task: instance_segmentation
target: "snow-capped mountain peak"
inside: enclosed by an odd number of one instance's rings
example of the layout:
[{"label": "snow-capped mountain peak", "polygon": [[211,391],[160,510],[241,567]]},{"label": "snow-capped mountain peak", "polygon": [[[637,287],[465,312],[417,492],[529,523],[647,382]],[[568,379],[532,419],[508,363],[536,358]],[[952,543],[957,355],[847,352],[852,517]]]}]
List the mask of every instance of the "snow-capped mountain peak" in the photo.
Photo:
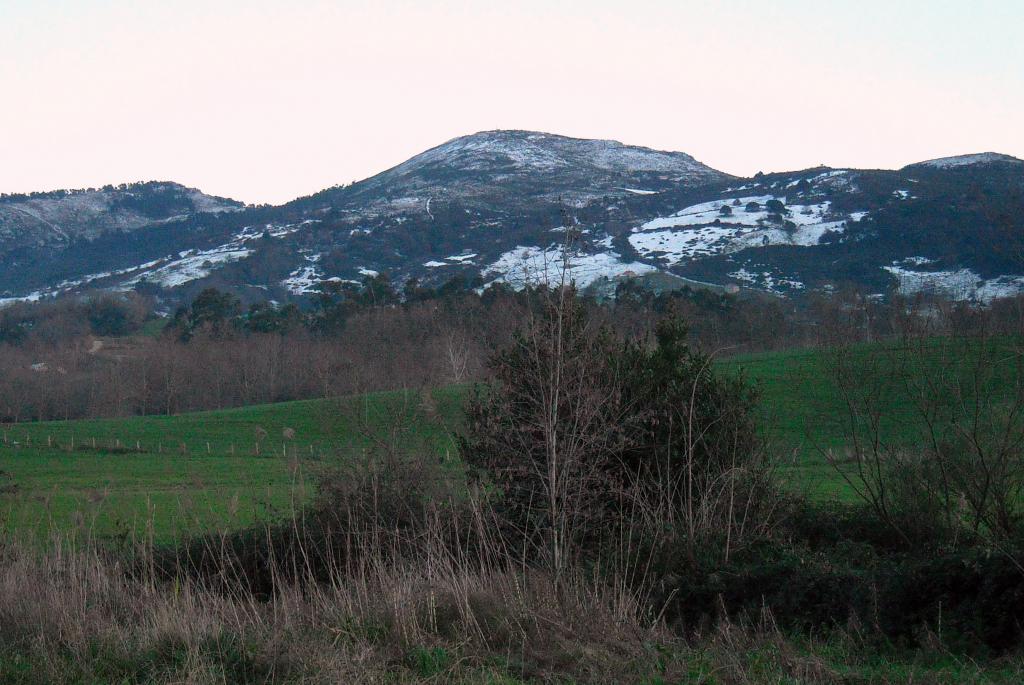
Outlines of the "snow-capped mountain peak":
[{"label": "snow-capped mountain peak", "polygon": [[[410,198],[450,198],[471,204],[483,203],[491,208],[497,199],[504,205],[518,205],[561,197],[571,205],[607,195],[622,196],[628,194],[627,187],[656,191],[683,186],[700,186],[733,178],[696,161],[688,154],[625,145],[616,141],[576,139],[547,133],[502,130],[482,132],[457,138],[424,152],[393,168],[348,188],[345,197],[365,208],[368,201],[384,210],[404,209]],[[380,196],[392,198],[389,208],[379,205]],[[399,206],[395,206],[394,198],[400,198]]]},{"label": "snow-capped mountain peak", "polygon": [[570,167],[584,166],[619,173],[652,172],[685,176],[710,176],[718,178],[727,176],[698,162],[690,155],[680,152],[659,151],[644,147],[630,146],[611,140],[580,139],[540,132],[513,130],[493,130],[456,138],[414,157],[394,170],[403,173],[409,173],[436,164],[441,164],[469,170],[485,170],[498,165],[524,171],[550,171]]},{"label": "snow-capped mountain peak", "polygon": [[1007,162],[1020,164],[1024,164],[1024,161],[1009,155],[992,152],[979,153],[960,155],[935,159],[917,163],[910,166],[925,166],[936,168],[944,169],[982,164],[989,164],[999,162]]}]

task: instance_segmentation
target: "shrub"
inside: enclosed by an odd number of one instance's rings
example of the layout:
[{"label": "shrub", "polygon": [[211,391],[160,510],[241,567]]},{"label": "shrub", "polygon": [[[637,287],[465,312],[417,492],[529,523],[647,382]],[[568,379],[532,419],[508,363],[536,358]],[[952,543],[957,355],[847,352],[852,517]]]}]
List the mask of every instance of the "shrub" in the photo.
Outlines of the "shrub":
[{"label": "shrub", "polygon": [[659,324],[654,340],[618,340],[606,329],[594,326],[572,293],[551,292],[512,345],[490,361],[495,383],[480,389],[467,405],[467,428],[459,441],[464,460],[493,479],[502,492],[503,513],[511,530],[558,569],[571,557],[599,555],[631,529],[646,546],[678,537],[692,560],[698,547],[713,540],[727,557],[731,548],[770,527],[773,494],[754,420],[755,392],[741,377],[720,377],[711,365],[711,359],[688,346],[686,325],[672,316]]}]

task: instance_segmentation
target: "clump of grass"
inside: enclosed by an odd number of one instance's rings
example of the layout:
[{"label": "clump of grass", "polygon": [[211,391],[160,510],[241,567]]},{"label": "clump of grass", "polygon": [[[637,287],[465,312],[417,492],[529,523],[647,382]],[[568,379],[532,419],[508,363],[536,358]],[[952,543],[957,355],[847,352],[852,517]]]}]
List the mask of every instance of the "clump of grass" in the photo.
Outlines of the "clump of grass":
[{"label": "clump of grass", "polygon": [[510,568],[473,569],[450,558],[435,557],[403,564],[365,562],[358,573],[340,575],[330,585],[282,585],[265,601],[245,592],[223,593],[187,577],[159,581],[126,574],[123,562],[95,550],[72,550],[58,543],[48,550],[7,544],[0,553],[0,680],[6,683],[74,682],[93,683],[292,683],[387,682],[520,683],[530,682],[647,683],[1015,683],[1024,675],[1021,660],[1009,658],[983,665],[959,659],[937,648],[916,654],[885,653],[859,643],[855,633],[834,634],[828,640],[788,639],[776,628],[767,611],[756,623],[725,621],[686,640],[672,634],[624,592],[576,573],[557,582],[546,572]]},{"label": "clump of grass", "polygon": [[282,585],[265,601],[246,592],[223,593],[187,576],[162,581],[126,573],[123,562],[95,550],[72,550],[60,544],[45,552],[33,547],[6,546],[0,558],[0,672],[4,682],[365,682],[381,680],[483,681],[486,674],[522,680],[566,678],[589,682],[627,681],[640,677],[648,667],[647,645],[673,641],[664,629],[645,618],[643,611],[612,589],[578,578],[557,587],[545,573],[503,569],[470,569],[466,564],[437,557],[395,564],[393,559],[365,559],[357,572],[341,575],[328,585]]}]

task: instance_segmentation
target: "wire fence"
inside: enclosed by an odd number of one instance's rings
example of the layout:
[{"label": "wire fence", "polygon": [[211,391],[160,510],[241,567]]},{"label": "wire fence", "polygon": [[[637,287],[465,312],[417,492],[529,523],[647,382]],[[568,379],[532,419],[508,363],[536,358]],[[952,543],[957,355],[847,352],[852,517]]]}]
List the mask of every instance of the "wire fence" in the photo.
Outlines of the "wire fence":
[{"label": "wire fence", "polygon": [[243,456],[295,458],[301,457],[322,458],[360,449],[354,445],[339,447],[320,444],[283,441],[279,443],[264,441],[218,443],[214,441],[155,441],[138,439],[100,438],[93,436],[34,436],[30,433],[21,434],[14,431],[3,431],[0,448],[11,450],[46,450],[69,453],[78,452],[94,452],[112,454],[180,455]]}]

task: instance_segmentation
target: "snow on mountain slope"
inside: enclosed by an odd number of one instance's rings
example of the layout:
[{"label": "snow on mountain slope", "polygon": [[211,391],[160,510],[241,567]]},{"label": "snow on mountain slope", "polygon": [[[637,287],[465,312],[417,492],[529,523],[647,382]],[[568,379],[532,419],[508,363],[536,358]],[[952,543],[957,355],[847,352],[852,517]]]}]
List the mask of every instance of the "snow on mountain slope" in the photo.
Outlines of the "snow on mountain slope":
[{"label": "snow on mountain slope", "polygon": [[[0,198],[0,284],[1,298],[42,297],[78,290],[142,287],[167,298],[188,297],[206,284],[279,301],[310,296],[323,281],[357,281],[371,273],[387,273],[397,286],[414,277],[423,285],[437,286],[454,277],[520,285],[568,267],[580,288],[610,279],[662,272],[703,283],[740,286],[783,294],[851,285],[873,292],[945,292],[974,301],[1024,290],[1024,265],[1013,255],[1024,254],[1024,162],[992,153],[923,162],[897,171],[816,168],[738,179],[705,166],[686,154],[526,131],[489,131],[450,140],[380,174],[350,186],[331,188],[282,206],[248,208],[171,184],[144,184],[89,191]],[[578,235],[567,259],[558,246],[569,224]]]},{"label": "snow on mountain slope", "polygon": [[988,164],[998,162],[1008,162],[1020,164],[1024,164],[1024,161],[1009,155],[991,152],[970,154],[934,159],[914,164],[909,166],[926,166],[934,168],[944,169],[981,164]]},{"label": "snow on mountain slope", "polygon": [[574,166],[582,166],[618,173],[653,172],[672,175],[676,180],[712,178],[722,178],[726,176],[701,164],[685,153],[659,151],[641,147],[625,145],[617,141],[581,139],[528,131],[507,131],[497,130],[456,138],[414,157],[392,170],[397,175],[407,175],[439,164],[471,171],[489,171],[497,165],[505,171],[547,172]]},{"label": "snow on mountain slope", "polygon": [[904,295],[915,295],[919,293],[937,295],[959,301],[977,301],[987,303],[997,298],[1012,296],[1024,291],[1024,276],[1000,276],[986,280],[970,269],[927,271],[914,270],[897,264],[882,267],[896,279],[898,292]]},{"label": "snow on mountain slope", "polygon": [[152,182],[83,190],[61,191],[0,197],[0,254],[7,250],[30,245],[64,245],[76,239],[91,239],[105,232],[124,232],[137,230],[154,224],[184,218],[201,212],[214,213],[239,211],[243,204],[227,199],[210,196],[174,183]]},{"label": "snow on mountain slope", "polygon": [[[1024,254],[1024,166],[1004,155],[987,154],[914,165],[899,171],[870,170],[830,170],[763,175],[672,213],[639,221],[630,229],[629,243],[643,259],[683,277],[729,283],[780,293],[854,285],[881,294],[892,288],[904,294],[927,293],[980,302],[1024,291],[1024,265],[1014,254]],[[973,194],[965,194],[964,174],[968,174]]]},{"label": "snow on mountain slope", "polygon": [[[724,254],[758,246],[781,245],[814,246],[828,233],[841,234],[848,220],[854,220],[850,214],[840,215],[832,212],[828,200],[814,204],[785,206],[786,196],[761,195],[711,201],[688,207],[670,216],[653,219],[634,229],[629,241],[642,256],[660,259],[670,266],[684,261],[717,254]],[[766,204],[772,201],[778,202],[786,208],[780,214],[769,211]],[[855,212],[857,218],[863,218],[868,212]]]},{"label": "snow on mountain slope", "polygon": [[319,283],[325,279],[318,267],[318,263],[322,257],[322,253],[306,253],[304,262],[298,267],[292,271],[282,284],[289,292],[299,296],[315,292]]},{"label": "snow on mountain slope", "polygon": [[495,210],[522,207],[537,200],[553,201],[559,199],[577,206],[603,196],[623,196],[637,191],[653,193],[683,185],[696,186],[724,181],[732,177],[704,165],[685,153],[660,151],[604,140],[588,140],[528,131],[488,131],[454,139],[420,154],[395,167],[347,188],[328,191],[317,196],[343,206],[388,213],[430,214],[430,202],[434,199],[458,200],[468,206]]},{"label": "snow on mountain slope", "polygon": [[266,236],[273,238],[283,238],[317,222],[317,220],[307,220],[299,223],[280,226],[268,225],[261,228],[245,227],[228,242],[208,250],[189,250],[181,252],[176,259],[163,260],[142,265],[136,269],[140,272],[121,284],[122,289],[130,288],[143,281],[169,288],[173,288],[189,282],[207,277],[220,266],[242,260],[254,254],[255,250],[253,243]]},{"label": "snow on mountain slope", "polygon": [[176,287],[195,280],[209,276],[218,266],[238,261],[250,256],[254,251],[244,247],[224,246],[224,247],[194,252],[190,251],[182,254],[178,258],[156,268],[146,270],[124,283],[124,288],[130,288],[143,280],[168,288]]},{"label": "snow on mountain slope", "polygon": [[555,284],[561,281],[564,270],[566,281],[575,283],[578,288],[586,288],[600,278],[616,279],[625,276],[635,276],[656,271],[656,267],[640,262],[625,262],[613,251],[589,254],[576,250],[564,250],[560,245],[553,245],[544,249],[534,246],[527,247],[519,246],[503,254],[494,262],[484,269],[483,276],[495,282],[507,283],[515,287],[543,284]]}]

